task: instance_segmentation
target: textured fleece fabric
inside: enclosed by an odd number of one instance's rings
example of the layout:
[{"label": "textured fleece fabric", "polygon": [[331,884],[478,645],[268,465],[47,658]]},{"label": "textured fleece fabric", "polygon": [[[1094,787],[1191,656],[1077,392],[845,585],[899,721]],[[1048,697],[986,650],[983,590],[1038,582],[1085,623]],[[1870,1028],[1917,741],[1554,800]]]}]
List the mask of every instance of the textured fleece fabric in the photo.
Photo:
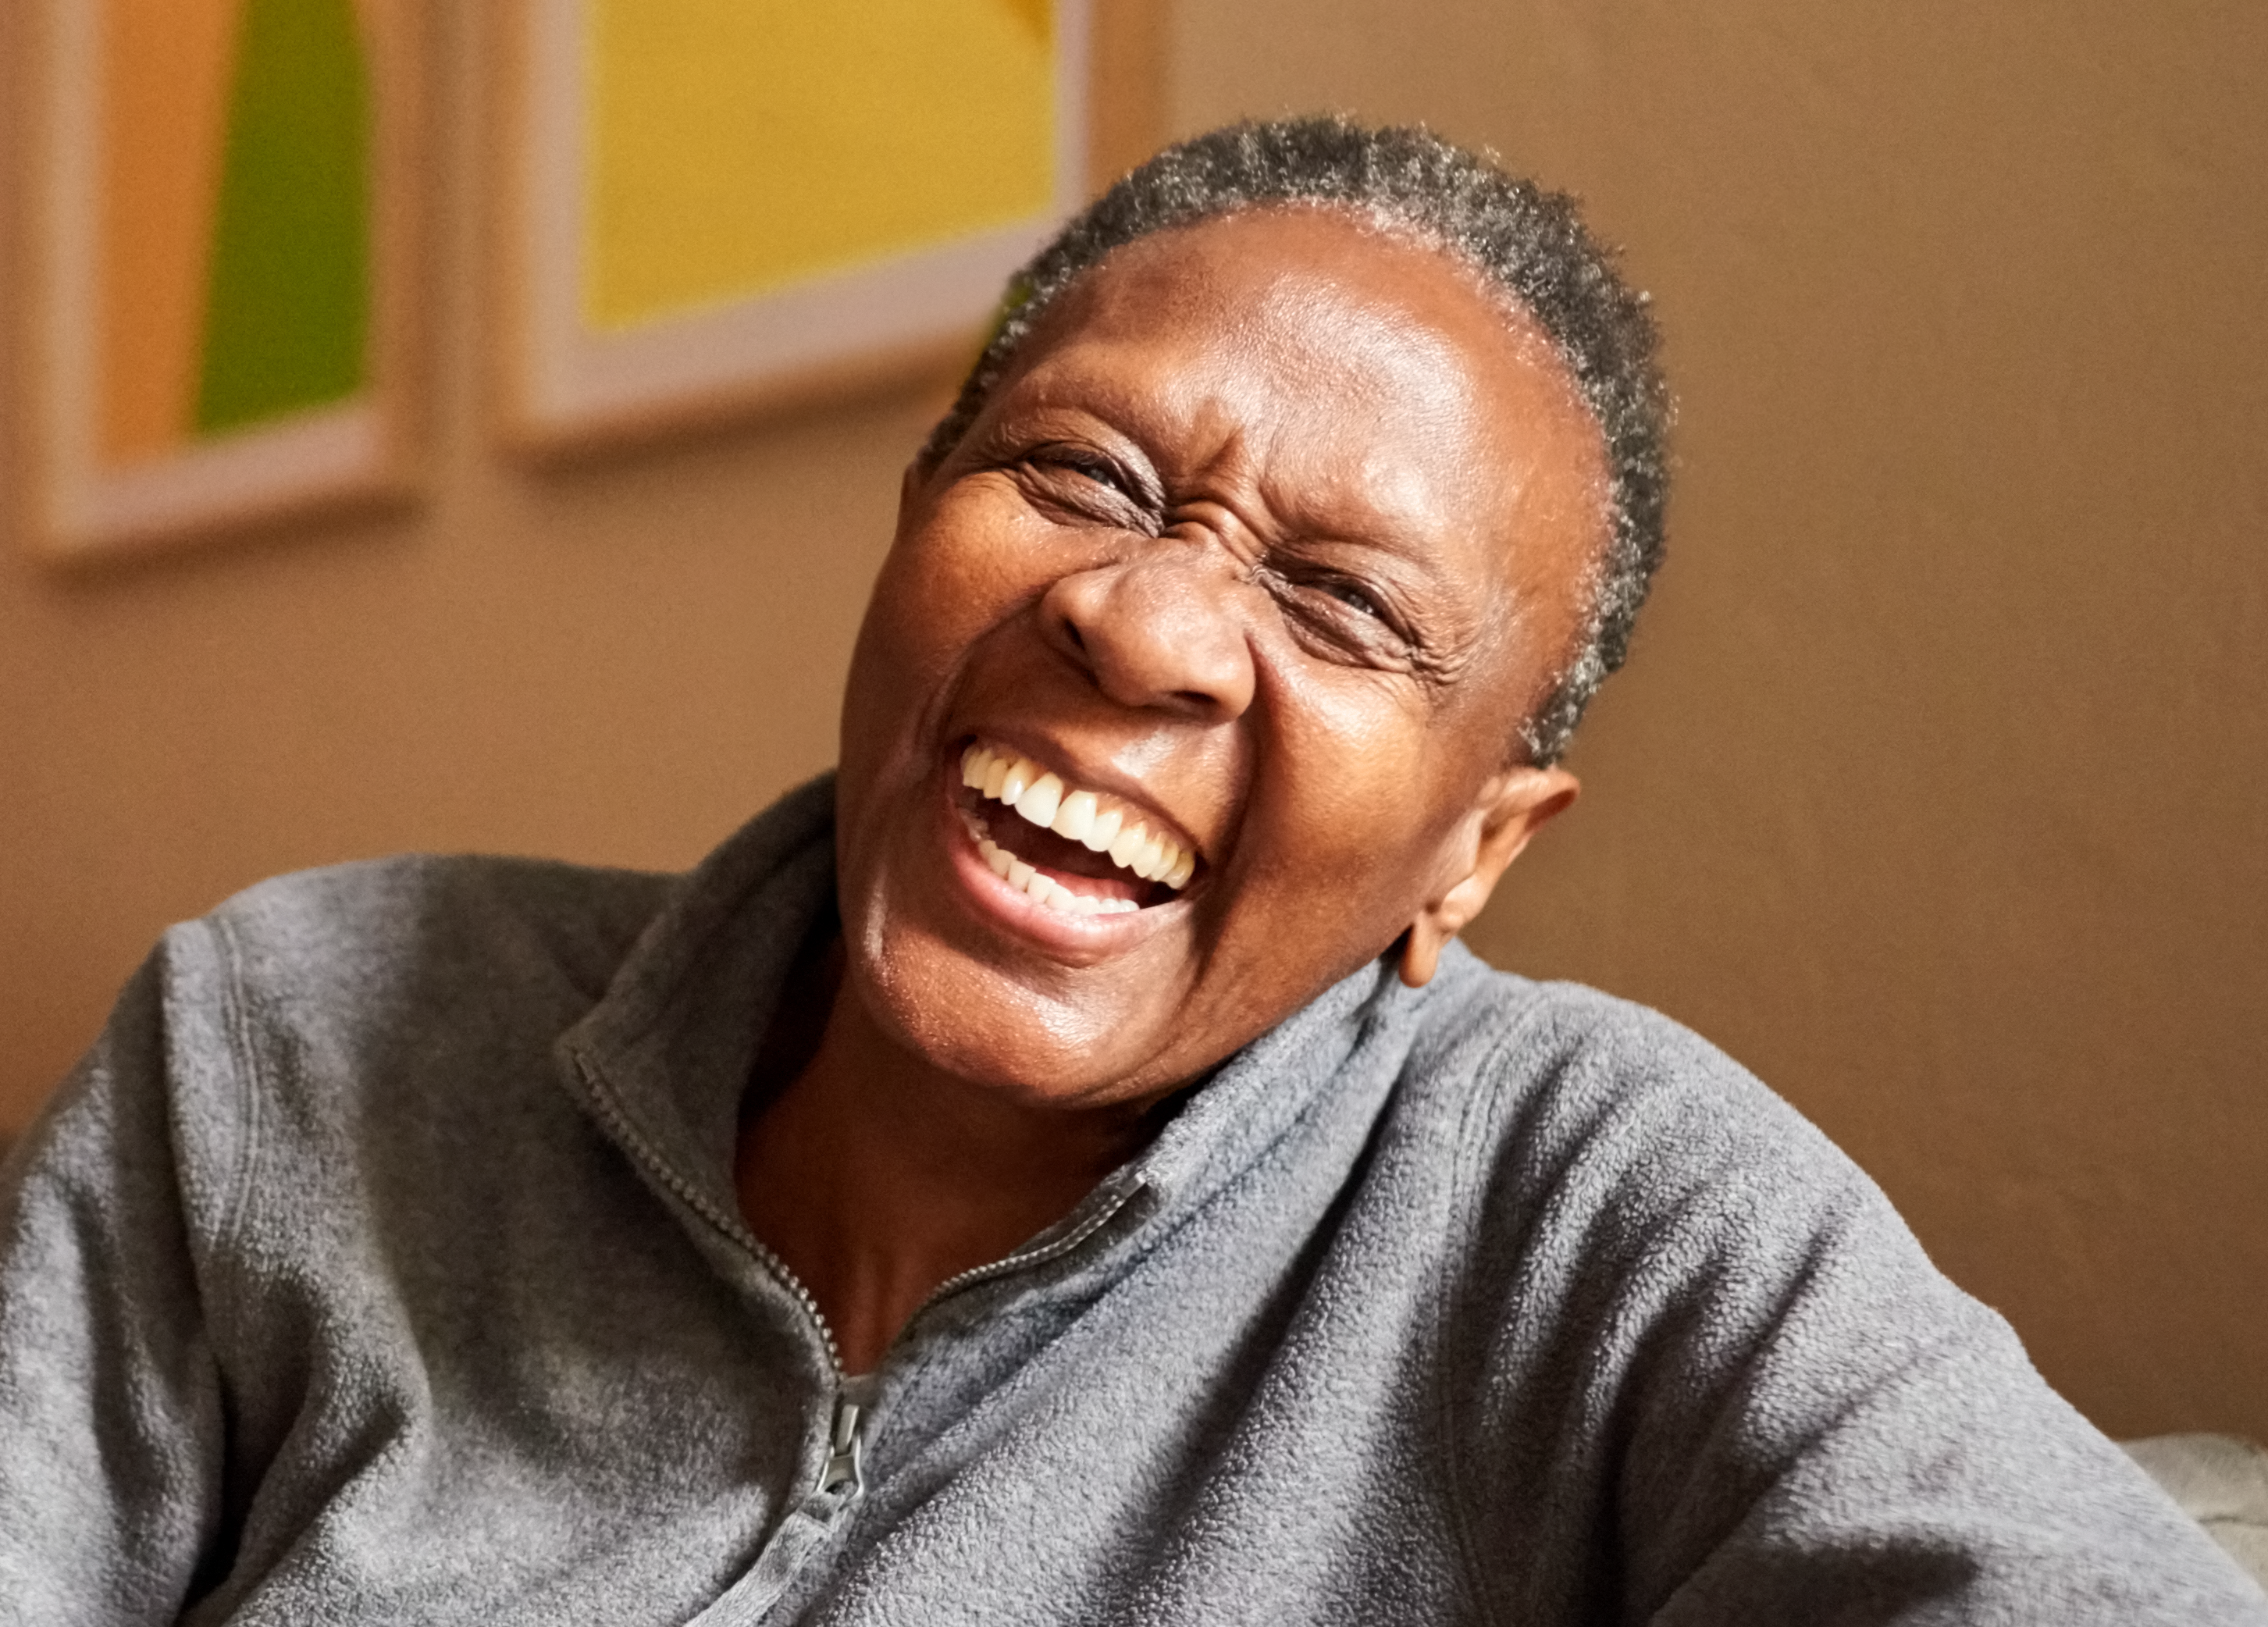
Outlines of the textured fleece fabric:
[{"label": "textured fleece fabric", "polygon": [[789,797],[683,881],[513,860],[408,858],[269,882],[167,937],[0,1182],[0,1618],[9,1623],[2268,1623],[2268,1601],[2134,1466],[2043,1386],[2004,1322],[1940,1277],[1874,1188],[1808,1125],[1719,1053],[1662,1018],[1585,990],[1521,982],[1455,953],[1424,992],[1366,968],[1236,1056],[1076,1212],[1011,1258],[939,1293],[864,1380],[863,1479],[827,1471],[841,1376],[814,1313],[738,1218],[731,1160],[742,1087],[787,965],[832,902],[831,788],[824,780]]}]

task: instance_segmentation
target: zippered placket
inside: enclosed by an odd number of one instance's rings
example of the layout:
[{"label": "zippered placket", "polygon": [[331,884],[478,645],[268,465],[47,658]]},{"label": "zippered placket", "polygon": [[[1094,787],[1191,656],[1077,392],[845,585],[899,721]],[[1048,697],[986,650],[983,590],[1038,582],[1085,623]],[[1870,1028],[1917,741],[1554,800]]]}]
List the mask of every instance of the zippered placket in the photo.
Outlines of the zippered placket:
[{"label": "zippered placket", "polygon": [[[654,1149],[615,1099],[613,1093],[589,1059],[578,1051],[575,1060],[598,1110],[616,1138],[672,1193],[720,1233],[746,1250],[790,1295],[821,1342],[836,1392],[829,1438],[834,1440],[834,1420],[840,1420],[848,1376],[844,1372],[836,1339],[814,1297],[785,1263],[748,1228],[738,1215],[726,1213],[703,1193],[680,1176]],[[863,1405],[851,1407],[852,1428],[859,1427]]]},{"label": "zippered placket", "polygon": [[[630,1119],[589,1059],[578,1051],[575,1061],[608,1127],[671,1192],[725,1236],[746,1249],[790,1295],[820,1339],[835,1384],[826,1453],[815,1488],[820,1493],[842,1494],[845,1505],[864,1495],[864,1436],[873,1400],[873,1376],[845,1373],[837,1341],[815,1298],[788,1265],[735,1214],[727,1214],[669,1167]],[[1093,1212],[1059,1237],[956,1274],[934,1288],[907,1319],[907,1326],[943,1299],[967,1287],[1058,1258],[1077,1248],[1115,1218],[1145,1183],[1139,1173],[1119,1175]]]},{"label": "zippered placket", "polygon": [[1093,1214],[1057,1240],[1012,1253],[996,1262],[966,1270],[944,1281],[929,1293],[908,1319],[908,1326],[940,1299],[968,1286],[1057,1258],[1079,1246],[1116,1216],[1145,1182],[1138,1173],[1112,1178],[1116,1183]]}]

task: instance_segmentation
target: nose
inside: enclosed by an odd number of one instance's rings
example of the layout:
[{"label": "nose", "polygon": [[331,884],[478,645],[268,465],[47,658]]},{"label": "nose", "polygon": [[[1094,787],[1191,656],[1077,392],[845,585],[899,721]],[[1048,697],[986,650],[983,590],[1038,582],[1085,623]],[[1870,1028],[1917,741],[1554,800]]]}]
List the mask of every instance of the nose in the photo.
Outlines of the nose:
[{"label": "nose", "polygon": [[1201,722],[1226,722],[1241,716],[1252,702],[1256,682],[1251,651],[1235,607],[1239,585],[1228,571],[1190,552],[1120,562],[1061,578],[1043,594],[1039,609],[1045,634],[1057,649],[1086,670],[1105,696],[1127,707],[1162,710]]}]

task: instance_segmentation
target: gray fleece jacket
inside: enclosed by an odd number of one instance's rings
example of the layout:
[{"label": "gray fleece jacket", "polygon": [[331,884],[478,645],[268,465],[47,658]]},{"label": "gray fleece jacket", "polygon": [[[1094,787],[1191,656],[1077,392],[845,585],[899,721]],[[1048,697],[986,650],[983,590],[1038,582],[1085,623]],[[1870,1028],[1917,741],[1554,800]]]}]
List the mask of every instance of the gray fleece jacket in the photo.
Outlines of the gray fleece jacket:
[{"label": "gray fleece jacket", "polygon": [[406,858],[269,882],[165,938],[99,1042],[0,1177],[0,1619],[9,1623],[2268,1623],[2268,1601],[2131,1463],[2040,1382],[2007,1326],[1937,1274],[1874,1187],[1789,1109],[1707,1044],[1658,1016],[1581,989],[1524,983],[1454,953],[1424,992],[1366,969],[1254,1043],[1189,1097],[1150,1148],[1017,1255],[940,1289],[873,1374],[845,1380],[808,1300],[740,1221],[731,1174],[736,1115],[755,1048],[795,949],[831,904],[830,784],[792,794],[682,881],[512,860]]}]

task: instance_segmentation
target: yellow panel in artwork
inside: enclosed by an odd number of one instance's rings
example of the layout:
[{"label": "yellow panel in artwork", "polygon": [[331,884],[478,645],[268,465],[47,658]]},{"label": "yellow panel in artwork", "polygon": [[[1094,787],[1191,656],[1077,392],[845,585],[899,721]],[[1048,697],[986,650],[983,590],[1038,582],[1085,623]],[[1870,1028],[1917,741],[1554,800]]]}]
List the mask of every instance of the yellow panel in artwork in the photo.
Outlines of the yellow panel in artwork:
[{"label": "yellow panel in artwork", "polygon": [[585,0],[590,78],[583,303],[586,321],[617,329],[769,289],[828,270],[966,236],[1044,212],[1054,192],[1052,48],[1047,0]]}]

